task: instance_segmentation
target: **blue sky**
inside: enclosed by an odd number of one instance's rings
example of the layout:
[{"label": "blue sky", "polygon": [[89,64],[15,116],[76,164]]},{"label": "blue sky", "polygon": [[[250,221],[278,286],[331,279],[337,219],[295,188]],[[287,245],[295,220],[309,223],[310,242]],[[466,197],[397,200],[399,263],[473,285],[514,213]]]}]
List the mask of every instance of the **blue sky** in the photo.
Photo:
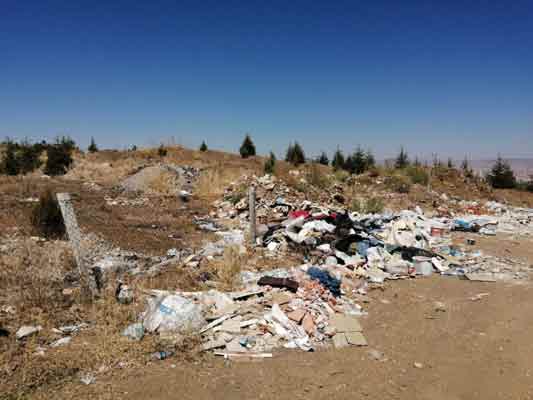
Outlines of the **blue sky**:
[{"label": "blue sky", "polygon": [[373,150],[379,158],[393,156],[403,144],[412,155],[462,158],[466,154],[474,159],[491,158],[498,152],[507,157],[533,157],[533,1],[371,1],[322,2],[284,1],[150,1],[0,1],[0,137],[49,139],[59,134],[69,134],[84,148],[92,135],[100,146],[123,148],[131,144],[152,145],[174,138],[174,142],[196,148],[204,138],[210,147],[236,152],[245,133],[250,131],[260,154],[273,150],[281,156],[290,141],[298,140],[310,156],[324,150],[331,152],[339,145],[348,152],[360,144]]}]

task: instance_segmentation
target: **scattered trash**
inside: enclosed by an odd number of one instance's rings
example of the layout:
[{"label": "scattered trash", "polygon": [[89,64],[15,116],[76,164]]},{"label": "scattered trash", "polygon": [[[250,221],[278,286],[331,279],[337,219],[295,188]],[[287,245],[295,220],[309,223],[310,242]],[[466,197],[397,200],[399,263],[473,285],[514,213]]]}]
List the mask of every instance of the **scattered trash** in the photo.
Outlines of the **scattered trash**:
[{"label": "scattered trash", "polygon": [[42,330],[42,326],[22,326],[17,330],[16,334],[16,338],[19,340],[37,333]]},{"label": "scattered trash", "polygon": [[139,341],[143,339],[144,333],[144,327],[142,323],[135,323],[130,325],[123,330],[122,335],[123,336],[127,337],[133,340]]},{"label": "scattered trash", "polygon": [[50,344],[50,347],[54,348],[69,344],[72,338],[70,336],[66,336],[68,337],[61,338],[55,341]]},{"label": "scattered trash", "polygon": [[119,303],[124,304],[129,304],[133,302],[133,298],[134,296],[133,291],[130,287],[126,285],[121,282],[119,282],[119,284],[116,290],[116,298]]},{"label": "scattered trash", "polygon": [[471,297],[470,300],[474,301],[478,301],[490,295],[490,293],[486,292],[477,294],[476,295]]},{"label": "scattered trash", "polygon": [[96,382],[96,380],[95,376],[91,373],[81,373],[80,376],[80,382],[86,385],[88,385],[92,384]]},{"label": "scattered trash", "polygon": [[154,360],[164,360],[174,355],[174,352],[170,351],[159,351],[152,353],[151,358]]},{"label": "scattered trash", "polygon": [[198,330],[206,323],[201,312],[201,307],[191,301],[179,295],[162,295],[148,299],[148,306],[143,316],[143,327],[149,332],[163,332],[167,331],[180,332],[193,332]]}]

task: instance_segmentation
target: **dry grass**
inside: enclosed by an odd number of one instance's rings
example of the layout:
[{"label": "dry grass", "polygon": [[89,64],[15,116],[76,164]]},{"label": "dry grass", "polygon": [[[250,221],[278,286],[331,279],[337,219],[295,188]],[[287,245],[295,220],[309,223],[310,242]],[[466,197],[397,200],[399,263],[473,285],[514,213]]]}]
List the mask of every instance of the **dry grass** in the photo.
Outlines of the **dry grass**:
[{"label": "dry grass", "polygon": [[[48,393],[64,383],[79,379],[79,373],[90,373],[96,376],[125,367],[144,366],[149,359],[152,352],[162,350],[175,350],[177,358],[186,359],[198,356],[194,350],[198,342],[197,337],[185,337],[176,342],[163,341],[156,335],[148,335],[140,342],[132,342],[121,335],[122,330],[136,319],[145,306],[137,282],[131,282],[136,294],[134,304],[121,305],[114,299],[114,288],[109,286],[100,299],[91,304],[82,304],[76,301],[76,297],[64,294],[65,278],[74,268],[66,242],[37,242],[27,239],[9,242],[10,248],[0,256],[0,306],[15,306],[14,314],[0,312],[0,326],[11,331],[10,337],[0,337],[0,398],[23,398],[38,390]],[[73,335],[70,343],[64,347],[50,348],[48,344],[62,336],[53,332],[52,328],[86,321],[90,325],[87,329]],[[40,325],[44,328],[38,334],[21,341],[14,340],[14,332],[23,324],[30,325]],[[41,347],[46,348],[44,355],[38,355],[37,350]]]},{"label": "dry grass", "polygon": [[224,253],[222,259],[213,263],[220,283],[224,289],[230,290],[235,289],[238,285],[238,278],[245,262],[244,256],[240,254],[239,247],[237,246],[229,246],[224,249]]},{"label": "dry grass", "polygon": [[223,167],[222,165],[218,165],[215,167],[207,169],[201,172],[199,179],[196,185],[195,193],[200,198],[208,200],[211,200],[224,194],[225,189],[232,183],[237,181],[241,177],[246,174],[246,171],[240,168]]}]

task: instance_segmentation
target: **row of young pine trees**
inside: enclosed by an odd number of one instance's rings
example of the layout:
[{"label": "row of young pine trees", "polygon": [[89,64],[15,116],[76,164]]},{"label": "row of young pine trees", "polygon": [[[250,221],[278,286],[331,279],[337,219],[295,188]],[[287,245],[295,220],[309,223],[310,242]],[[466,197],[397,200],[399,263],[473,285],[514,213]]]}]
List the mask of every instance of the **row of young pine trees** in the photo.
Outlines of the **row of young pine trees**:
[{"label": "row of young pine trees", "polygon": [[[40,154],[46,150],[47,155],[44,173],[48,175],[63,175],[72,164],[72,152],[75,148],[75,142],[70,137],[61,137],[51,144],[44,142],[32,144],[26,141],[18,143],[8,139],[3,144],[5,148],[4,155],[0,163],[0,174],[11,175],[25,174],[34,170],[41,166]],[[307,159],[303,147],[297,142],[289,144],[285,156],[286,161],[296,166],[309,162],[332,166],[334,170],[344,170],[352,174],[361,174],[376,168],[376,161],[373,153],[358,146],[354,152],[346,156],[338,147],[330,161],[326,152],[322,152],[319,156],[311,160]],[[490,185],[495,188],[515,188],[533,191],[533,178],[526,182],[518,182],[508,162],[499,157],[485,178]],[[418,159],[411,161],[403,146],[391,166],[397,169],[404,169],[408,167],[425,168]],[[256,149],[250,135],[247,133],[238,151],[243,159],[256,155]],[[271,151],[265,162],[264,168],[266,173],[273,173],[277,159],[274,153]],[[460,167],[461,172],[470,179],[474,175],[466,157]],[[443,168],[454,169],[455,167],[451,159],[445,164],[436,158],[433,162],[433,168]],[[93,137],[87,150],[92,153],[99,151]],[[158,150],[158,154],[163,157],[168,153],[166,149],[162,144]],[[209,150],[204,140],[198,149],[203,152]],[[136,151],[136,146],[132,149]]]}]

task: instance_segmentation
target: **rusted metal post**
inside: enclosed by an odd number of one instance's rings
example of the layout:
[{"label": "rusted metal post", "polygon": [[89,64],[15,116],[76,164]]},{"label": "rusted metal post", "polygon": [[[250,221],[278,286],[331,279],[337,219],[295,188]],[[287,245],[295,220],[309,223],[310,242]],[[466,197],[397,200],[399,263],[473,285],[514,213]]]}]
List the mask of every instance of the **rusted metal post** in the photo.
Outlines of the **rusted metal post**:
[{"label": "rusted metal post", "polygon": [[250,239],[252,246],[255,246],[256,242],[256,191],[255,186],[251,186],[249,192],[249,209],[250,231]]},{"label": "rusted metal post", "polygon": [[93,294],[91,290],[89,274],[84,263],[81,245],[81,234],[73,207],[71,201],[70,193],[57,193],[56,197],[62,214],[69,241],[71,245],[79,272],[81,289],[82,289],[82,295],[85,297],[91,298]]}]

